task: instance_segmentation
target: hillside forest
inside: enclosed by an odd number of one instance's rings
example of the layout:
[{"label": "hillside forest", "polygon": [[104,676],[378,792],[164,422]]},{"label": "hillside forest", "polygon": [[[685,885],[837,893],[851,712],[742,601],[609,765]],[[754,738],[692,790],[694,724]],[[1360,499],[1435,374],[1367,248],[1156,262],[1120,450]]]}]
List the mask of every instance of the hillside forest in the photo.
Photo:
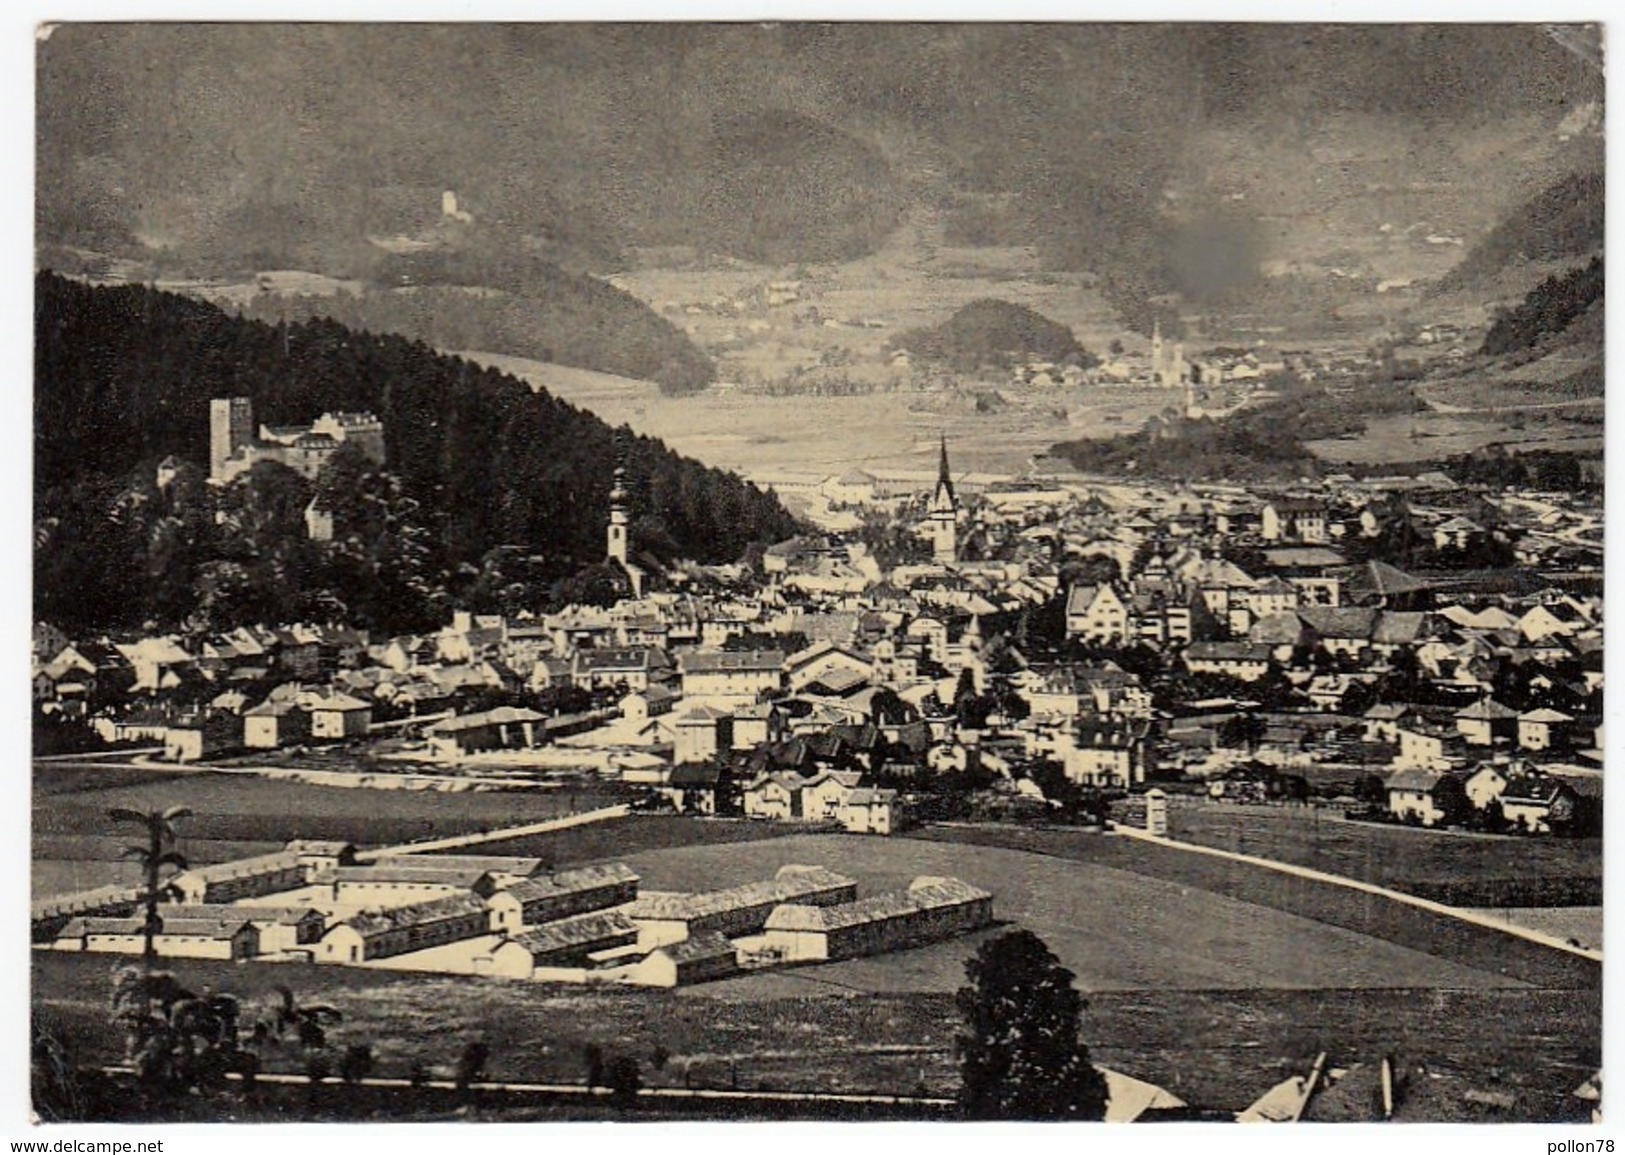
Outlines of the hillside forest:
[{"label": "hillside forest", "polygon": [[[91,288],[45,271],[35,285],[35,613],[68,629],[223,628],[249,622],[331,621],[398,633],[440,624],[452,603],[479,610],[543,610],[573,600],[609,600],[623,591],[625,575],[603,564],[608,497],[618,456],[624,456],[631,499],[633,556],[655,573],[675,559],[724,564],[796,531],[795,522],[771,493],[674,454],[658,441],[617,432],[591,415],[505,375],[399,337],[360,333],[328,319],[274,325],[228,316],[209,304],[141,287]],[[262,461],[228,487],[208,485],[209,400],[249,396],[257,424],[304,425],[327,411],[372,411],[385,426],[386,465],[380,468],[351,446],[340,450],[315,484],[283,465]],[[332,541],[311,541],[304,517],[313,500],[334,517]]]}]

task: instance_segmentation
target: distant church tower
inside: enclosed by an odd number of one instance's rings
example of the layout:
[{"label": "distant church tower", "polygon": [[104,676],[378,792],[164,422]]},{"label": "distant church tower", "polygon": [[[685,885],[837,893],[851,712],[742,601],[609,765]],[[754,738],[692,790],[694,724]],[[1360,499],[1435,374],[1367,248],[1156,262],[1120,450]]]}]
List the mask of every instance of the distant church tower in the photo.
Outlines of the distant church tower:
[{"label": "distant church tower", "polygon": [[1153,382],[1158,385],[1164,384],[1164,350],[1162,337],[1160,331],[1160,320],[1154,320],[1154,327],[1151,342],[1151,370]]},{"label": "distant church tower", "polygon": [[225,465],[238,449],[253,442],[254,432],[252,402],[248,397],[214,398],[210,402],[210,478],[218,481],[224,474]]},{"label": "distant church tower", "polygon": [[934,560],[939,564],[953,564],[957,559],[957,522],[959,507],[952,481],[944,435],[941,443],[938,481],[929,508],[929,521],[934,544]]},{"label": "distant church tower", "polygon": [[625,482],[625,445],[621,432],[616,431],[617,457],[610,497],[610,509],[607,536],[607,558],[611,562],[626,568],[628,556],[628,495]]}]

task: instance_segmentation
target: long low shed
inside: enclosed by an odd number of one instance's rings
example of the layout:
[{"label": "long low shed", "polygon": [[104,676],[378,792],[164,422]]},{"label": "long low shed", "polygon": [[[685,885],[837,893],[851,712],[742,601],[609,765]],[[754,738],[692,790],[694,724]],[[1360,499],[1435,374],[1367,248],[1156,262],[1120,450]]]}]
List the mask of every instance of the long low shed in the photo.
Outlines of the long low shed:
[{"label": "long low shed", "polygon": [[439,866],[408,860],[394,860],[373,865],[339,867],[321,875],[318,881],[331,886],[332,900],[336,905],[353,907],[414,905],[438,898],[466,894],[488,897],[497,891],[497,883],[489,872],[477,867]]},{"label": "long low shed", "polygon": [[739,972],[738,952],[731,942],[716,932],[705,931],[685,940],[659,946],[639,962],[615,971],[617,981],[632,985],[662,987],[678,987],[728,977]]},{"label": "long low shed", "polygon": [[481,936],[490,932],[490,913],[483,899],[476,894],[450,896],[427,902],[356,915],[329,928],[322,940],[316,957],[319,961],[335,963],[358,963],[441,946]]},{"label": "long low shed", "polygon": [[819,961],[843,959],[907,948],[933,942],[987,926],[992,922],[992,894],[957,879],[920,877],[906,891],[875,896],[855,902],[831,906],[789,904],[778,907],[766,921],[764,948],[779,952],[785,961]]},{"label": "long low shed", "polygon": [[180,874],[170,881],[169,887],[183,902],[193,904],[223,904],[301,888],[307,884],[313,872],[312,865],[297,854],[284,851],[243,859],[195,867]]},{"label": "long low shed", "polygon": [[485,956],[476,959],[475,972],[525,979],[531,978],[537,968],[572,968],[589,966],[593,954],[636,944],[639,929],[623,913],[601,911],[551,922],[502,941]]},{"label": "long low shed", "polygon": [[494,929],[512,932],[526,926],[535,926],[589,912],[627,904],[637,898],[639,876],[624,864],[615,863],[582,867],[526,879],[491,895],[488,901],[492,914]]},{"label": "long low shed", "polygon": [[[259,931],[244,917],[229,920],[169,918],[164,920],[161,932],[154,935],[154,950],[160,957],[230,960],[248,959],[259,953]],[[58,949],[131,954],[143,953],[145,946],[145,916],[121,918],[79,918],[68,922],[55,941]]]},{"label": "long low shed", "polygon": [[226,904],[163,904],[158,909],[166,927],[174,920],[214,920],[225,922],[247,920],[259,932],[258,954],[272,954],[295,950],[319,942],[327,926],[327,917],[314,907],[285,907],[250,905],[237,906]]},{"label": "long low shed", "polygon": [[781,867],[774,879],[698,894],[659,894],[642,896],[625,911],[640,928],[639,946],[650,948],[676,943],[706,933],[717,933],[729,939],[761,932],[774,908],[787,902],[818,906],[852,902],[856,897],[856,881],[818,866],[788,865]]},{"label": "long low shed", "polygon": [[48,942],[55,939],[68,922],[77,917],[124,917],[134,912],[143,904],[144,892],[140,887],[109,886],[36,900],[31,905],[31,922],[33,942]]},{"label": "long low shed", "polygon": [[533,856],[480,855],[460,854],[412,854],[399,852],[379,854],[375,860],[375,867],[413,867],[427,869],[481,871],[489,874],[501,884],[542,875],[546,872],[547,866],[543,859]]}]

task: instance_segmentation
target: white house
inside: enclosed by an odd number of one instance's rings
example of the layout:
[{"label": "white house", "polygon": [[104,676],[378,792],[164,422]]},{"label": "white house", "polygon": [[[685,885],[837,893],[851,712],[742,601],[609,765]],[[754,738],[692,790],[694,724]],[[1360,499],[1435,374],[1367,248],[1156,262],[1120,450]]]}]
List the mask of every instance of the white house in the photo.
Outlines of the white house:
[{"label": "white house", "polygon": [[897,791],[889,789],[855,789],[849,793],[840,807],[839,818],[846,831],[853,833],[891,834],[901,824]]},{"label": "white house", "polygon": [[778,689],[782,683],[785,655],[778,650],[724,651],[693,650],[679,655],[679,666],[683,696],[689,700],[702,699],[720,703],[747,704],[754,702],[763,692]]},{"label": "white house", "polygon": [[1129,613],[1122,599],[1110,584],[1096,585],[1076,585],[1069,591],[1066,609],[1066,631],[1069,636],[1096,642],[1125,642],[1129,632]]},{"label": "white house", "polygon": [[1552,749],[1561,733],[1561,728],[1574,722],[1574,717],[1550,708],[1541,708],[1518,715],[1518,743],[1521,748],[1532,751],[1543,751]]}]

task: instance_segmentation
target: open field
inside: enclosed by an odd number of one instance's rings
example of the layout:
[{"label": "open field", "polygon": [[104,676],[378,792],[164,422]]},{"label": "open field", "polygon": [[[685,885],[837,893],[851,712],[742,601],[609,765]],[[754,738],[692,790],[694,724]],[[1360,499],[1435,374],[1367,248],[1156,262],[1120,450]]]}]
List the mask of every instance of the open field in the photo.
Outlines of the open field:
[{"label": "open field", "polygon": [[1572,940],[1584,947],[1599,950],[1603,948],[1604,910],[1603,906],[1576,906],[1572,907],[1525,907],[1477,908],[1475,913],[1506,921],[1513,925],[1535,930],[1566,940]]},{"label": "open field", "polygon": [[[177,965],[182,981],[239,995],[254,1013],[286,982],[303,1002],[331,1002],[346,1015],[330,1041],[372,1043],[380,1077],[401,1077],[418,1061],[437,1074],[447,1073],[464,1043],[478,1037],[491,1047],[488,1075],[500,1081],[580,1081],[586,1043],[641,1058],[645,1085],[951,1094],[958,1082],[952,1052],[958,1019],[950,995],[782,997],[737,1003],[720,1015],[715,1002],[648,990],[573,992],[532,984],[468,981],[338,968],[185,962]],[[1519,1103],[1510,1117],[1532,1121],[1583,1118],[1586,1107],[1568,1095],[1600,1063],[1598,992],[1519,990],[1430,991],[1370,990],[1097,992],[1090,994],[1084,1032],[1096,1061],[1160,1084],[1192,1104],[1238,1110],[1286,1075],[1304,1073],[1318,1051],[1329,1050],[1333,1063],[1373,1062],[1384,1053],[1428,1066],[1452,1100],[1469,1087],[1513,1090]],[[116,1062],[118,1042],[107,1034],[104,1007],[111,966],[103,958],[34,953],[34,1021],[67,1041],[80,1061]],[[272,1052],[267,1070],[298,1070],[297,1055]],[[658,1044],[671,1058],[655,1071],[648,1058]],[[1465,1105],[1450,1118],[1473,1116]]]},{"label": "open field", "polygon": [[[1583,1119],[1586,1108],[1569,1094],[1600,1063],[1600,968],[1499,934],[1332,887],[1164,847],[1078,831],[931,827],[918,839],[802,834],[776,823],[718,823],[640,816],[537,838],[590,837],[560,861],[614,856],[632,864],[648,889],[710,888],[763,877],[786,862],[820,862],[858,877],[864,893],[895,887],[922,873],[951,873],[994,890],[998,917],[1035,929],[1076,973],[1089,1001],[1085,1033],[1096,1061],[1162,1085],[1194,1105],[1237,1110],[1327,1049],[1334,1064],[1370,1063],[1386,1053],[1430,1069],[1429,1094],[1444,1119],[1483,1117],[1460,1097],[1467,1089],[1510,1091],[1517,1105],[1502,1117],[1530,1120]],[[256,1009],[286,982],[303,1002],[331,1002],[346,1015],[331,1041],[372,1043],[381,1076],[402,1076],[416,1062],[444,1076],[466,1041],[479,1038],[491,1046],[490,1078],[517,1081],[579,1081],[586,1044],[641,1058],[645,1084],[950,1095],[956,1084],[953,992],[963,980],[962,962],[985,933],[919,950],[706,984],[685,991],[603,990],[294,964],[175,963],[183,982],[234,993]],[[82,1061],[113,1061],[119,1044],[106,1033],[104,1004],[113,962],[103,957],[34,952],[35,1022],[67,1040]],[[701,832],[780,837],[731,844],[658,847]],[[269,1070],[298,1070],[299,1056],[283,1052],[267,1058]],[[658,1044],[670,1057],[659,1071],[648,1060]]]},{"label": "open field", "polygon": [[1442,915],[1436,915],[1385,898],[1244,863],[1126,838],[1103,837],[1078,830],[968,826],[932,826],[916,833],[919,838],[1026,850],[1074,862],[1114,867],[1138,875],[1260,905],[1347,930],[1511,980],[1546,988],[1595,990],[1601,981],[1600,964]]},{"label": "open field", "polygon": [[1492,443],[1504,443],[1522,450],[1545,449],[1584,453],[1600,451],[1604,442],[1597,425],[1582,420],[1587,406],[1582,404],[1572,408],[1581,418],[1564,422],[1559,410],[1535,410],[1543,419],[1529,422],[1526,416],[1512,410],[1501,414],[1433,412],[1368,418],[1365,432],[1344,437],[1306,442],[1307,449],[1328,463],[1379,465],[1437,460],[1474,451]]},{"label": "open field", "polygon": [[1169,836],[1202,845],[1256,855],[1346,876],[1454,905],[1471,906],[1512,905],[1498,899],[1498,890],[1542,888],[1558,896],[1566,890],[1587,906],[1587,892],[1600,889],[1603,872],[1602,839],[1523,838],[1421,830],[1398,826],[1349,821],[1302,806],[1261,809],[1202,803],[1170,807]]},{"label": "open field", "polygon": [[997,413],[976,413],[973,406],[941,394],[898,392],[846,397],[768,396],[718,390],[682,397],[666,397],[652,384],[488,353],[463,353],[470,359],[515,375],[613,424],[625,423],[640,434],[659,437],[675,451],[746,476],[789,471],[835,474],[866,466],[933,471],[940,435],[950,440],[956,470],[1019,473],[1031,458],[1059,441],[1129,432],[1176,399],[1170,391],[1145,388],[1062,389],[999,388],[1016,403]]},{"label": "open field", "polygon": [[633,814],[623,819],[483,843],[473,849],[447,852],[541,857],[557,866],[607,859],[624,860],[641,852],[678,847],[702,847],[779,839],[797,832],[792,824],[738,819],[702,819],[665,814]]},{"label": "open field", "polygon": [[[1106,866],[1085,866],[1019,851],[903,839],[834,835],[800,835],[728,848],[726,855],[704,847],[650,852],[626,858],[649,890],[713,889],[768,877],[787,862],[825,865],[858,879],[860,896],[903,888],[917,875],[951,875],[993,892],[996,918],[1036,931],[1077,976],[1081,989],[1220,989],[1402,986],[1463,988],[1510,985],[1507,978],[1250,902]],[[691,994],[742,999],[843,989],[864,992],[951,992],[963,983],[963,961],[995,930],[915,950],[752,976],[691,988]]]},{"label": "open field", "polygon": [[86,771],[36,763],[32,813],[33,857],[40,863],[33,879],[34,896],[123,880],[127,866],[118,856],[131,839],[107,818],[109,808],[123,806],[144,810],[186,804],[195,814],[179,823],[178,849],[193,862],[216,862],[272,849],[292,838],[340,839],[366,846],[388,845],[540,821],[605,805],[615,800],[606,794],[578,790],[444,793],[337,788],[237,774],[175,773],[98,768]]},{"label": "open field", "polygon": [[[741,368],[778,376],[794,365],[817,366],[821,352],[835,347],[846,351],[860,362],[878,360],[884,345],[906,329],[936,325],[976,299],[995,298],[1031,308],[1072,329],[1084,345],[1101,354],[1115,336],[1132,345],[1145,339],[1129,333],[1085,273],[1035,272],[1035,252],[1019,246],[958,247],[944,243],[940,213],[918,205],[874,253],[840,263],[779,267],[735,262],[727,268],[688,269],[646,266],[618,273],[612,281],[667,317],[721,363],[724,378]],[[708,307],[714,303],[748,298],[774,281],[799,281],[798,300],[781,306],[746,308],[736,317]],[[808,309],[817,309],[817,320],[806,323]]]}]

